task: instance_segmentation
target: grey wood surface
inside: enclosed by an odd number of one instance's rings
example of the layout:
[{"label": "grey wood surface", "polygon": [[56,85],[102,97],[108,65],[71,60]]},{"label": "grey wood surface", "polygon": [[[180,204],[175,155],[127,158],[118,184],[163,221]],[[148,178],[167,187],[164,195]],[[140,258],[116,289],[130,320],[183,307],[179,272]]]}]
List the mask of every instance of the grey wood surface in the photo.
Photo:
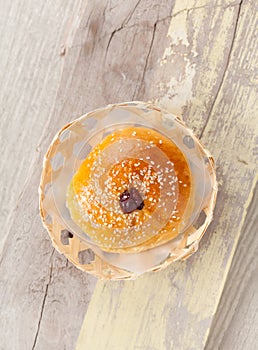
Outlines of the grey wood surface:
[{"label": "grey wood surface", "polygon": [[[11,2],[0,0],[0,54],[0,99],[2,153],[0,160],[1,184],[0,241],[7,240],[0,257],[0,324],[0,349],[73,349],[96,282],[95,278],[78,271],[53,249],[38,216],[37,193],[43,155],[54,134],[67,122],[90,110],[107,104],[136,98],[147,100],[161,97],[166,93],[157,87],[157,81],[167,79],[165,70],[155,76],[158,61],[168,44],[166,35],[175,1],[134,1],[126,5],[121,1],[111,1],[106,3],[101,1],[65,0],[49,1],[15,0]],[[209,335],[207,349],[257,349],[257,267],[256,248],[258,244],[256,210],[256,190],[248,211],[239,246],[236,253],[222,299]],[[230,44],[220,49],[221,57],[216,66],[210,65],[204,53],[210,51],[207,38],[199,36],[198,43],[203,49],[203,56],[191,60],[197,65],[195,99],[187,104],[184,98],[176,100],[171,92],[171,102],[184,103],[182,111],[186,120],[203,136],[207,120],[219,98],[226,74],[236,74],[222,92],[230,100],[231,92],[227,95],[226,91],[238,78],[244,81],[242,88],[250,88],[258,83],[254,73],[254,49],[257,38],[253,35],[250,46],[250,55],[244,54],[245,64],[239,64],[239,73],[228,72],[229,60],[238,60]],[[224,10],[232,14],[227,34],[224,38],[234,42],[238,21],[253,21],[257,7],[254,0],[232,3],[230,8]],[[253,156],[236,150],[237,166],[248,167]],[[204,137],[208,140],[214,126],[216,121],[205,130]],[[206,77],[202,77],[201,68],[207,64]],[[237,44],[240,49],[245,38],[241,37]],[[213,23],[207,22],[207,30],[212,31]],[[214,46],[217,39],[215,35],[209,38]],[[217,5],[210,0],[210,10]],[[257,109],[253,105],[253,119]],[[182,62],[178,60],[178,71]],[[220,25],[218,16],[216,26]]]},{"label": "grey wood surface", "polygon": [[0,304],[0,349],[73,349],[95,284],[95,279],[78,271],[54,251],[39,218],[37,192],[42,164],[43,155],[49,142],[59,127],[72,117],[69,112],[59,119],[59,125],[49,125],[56,99],[63,69],[63,42],[68,39],[64,28],[69,28],[71,19],[79,17],[85,6],[85,1],[26,1],[20,0],[8,1],[0,0],[0,74],[1,156],[0,161],[1,183],[0,191],[1,197],[0,223],[2,228],[0,235],[0,242],[7,240],[5,248],[1,248],[0,263],[0,299],[6,301]]},{"label": "grey wood surface", "polygon": [[19,0],[10,1],[0,0],[0,80],[1,84],[0,101],[0,109],[1,127],[0,131],[1,147],[0,167],[1,181],[0,193],[1,199],[0,225],[2,229],[0,233],[0,248],[7,235],[11,213],[16,204],[19,195],[23,188],[24,183],[28,175],[33,156],[38,150],[38,144],[55,99],[62,66],[62,60],[59,54],[62,41],[63,29],[68,23],[70,15],[75,11],[79,3],[64,0],[54,1],[29,1]]}]

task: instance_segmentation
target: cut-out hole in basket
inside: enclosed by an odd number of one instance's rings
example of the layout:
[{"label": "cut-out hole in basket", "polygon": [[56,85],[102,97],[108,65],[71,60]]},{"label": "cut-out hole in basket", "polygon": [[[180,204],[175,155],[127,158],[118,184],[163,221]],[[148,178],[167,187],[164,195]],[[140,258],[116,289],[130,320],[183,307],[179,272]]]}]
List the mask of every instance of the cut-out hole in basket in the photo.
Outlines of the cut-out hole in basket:
[{"label": "cut-out hole in basket", "polygon": [[206,165],[209,165],[210,164],[210,160],[208,156],[204,156],[204,161]]},{"label": "cut-out hole in basket", "polygon": [[63,245],[69,245],[70,241],[69,243],[69,237],[70,239],[73,238],[73,234],[69,231],[65,229],[61,231],[60,239]]},{"label": "cut-out hole in basket", "polygon": [[122,108],[124,106],[128,107],[126,106],[137,106],[137,103],[133,102],[128,102],[124,104],[121,104]]},{"label": "cut-out hole in basket", "polygon": [[63,157],[62,153],[58,152],[58,153],[54,155],[54,156],[51,160],[51,165],[53,170],[56,171],[63,165],[64,161],[64,155]]},{"label": "cut-out hole in basket", "polygon": [[88,130],[92,130],[96,125],[98,121],[98,120],[92,117],[88,117],[90,118],[87,118],[81,122],[84,127]]},{"label": "cut-out hole in basket", "polygon": [[183,138],[183,142],[189,149],[193,149],[195,146],[195,144],[193,138],[189,135],[185,135]]},{"label": "cut-out hole in basket", "polygon": [[162,116],[162,123],[164,126],[170,128],[168,129],[173,128],[175,127],[175,121],[174,123],[175,117],[173,116],[168,114],[164,114],[166,115]]},{"label": "cut-out hole in basket", "polygon": [[47,194],[47,192],[48,194],[52,186],[52,183],[48,182],[50,183],[45,184],[44,189],[44,193],[45,197]]},{"label": "cut-out hole in basket", "polygon": [[51,218],[50,214],[46,214],[45,218],[45,222],[47,225],[51,225],[52,223],[52,216]]},{"label": "cut-out hole in basket", "polygon": [[209,156],[205,156],[204,159],[204,161],[207,167],[208,166],[209,167],[210,166],[214,167],[215,163],[214,165],[214,161],[213,157]]},{"label": "cut-out hole in basket", "polygon": [[146,114],[151,112],[153,111],[147,108],[143,107],[142,109],[141,107],[141,111]]},{"label": "cut-out hole in basket", "polygon": [[202,210],[198,217],[193,225],[195,229],[199,229],[204,223],[206,219],[207,216],[205,212],[203,211],[205,210]]},{"label": "cut-out hole in basket", "polygon": [[89,264],[94,260],[95,256],[94,252],[90,249],[85,249],[87,250],[80,251],[78,254],[78,259],[80,264],[83,265]]},{"label": "cut-out hole in basket", "polygon": [[110,130],[107,130],[109,131],[104,131],[102,137],[104,138],[109,135],[114,131]]},{"label": "cut-out hole in basket", "polygon": [[67,129],[63,131],[59,136],[59,140],[62,142],[70,137],[70,130],[67,130]]},{"label": "cut-out hole in basket", "polygon": [[112,109],[105,118],[105,120],[103,120],[103,125],[108,126],[109,126],[111,122],[112,124],[121,123],[121,119],[124,121],[122,122],[127,122],[131,120],[133,115],[135,115],[129,110],[127,110],[122,107],[117,107],[113,109]]},{"label": "cut-out hole in basket", "polygon": [[86,145],[84,141],[80,142],[78,142],[74,145],[73,149],[73,152],[74,156],[81,160],[86,158],[90,152],[92,148],[92,146],[91,145],[86,143]]}]

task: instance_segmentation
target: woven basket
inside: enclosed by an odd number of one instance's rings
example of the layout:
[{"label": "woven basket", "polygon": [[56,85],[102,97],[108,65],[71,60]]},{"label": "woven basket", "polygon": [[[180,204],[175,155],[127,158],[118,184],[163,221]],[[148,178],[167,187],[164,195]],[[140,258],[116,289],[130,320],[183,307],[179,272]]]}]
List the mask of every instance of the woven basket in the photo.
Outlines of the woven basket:
[{"label": "woven basket", "polygon": [[[156,271],[164,268],[174,261],[187,258],[197,251],[199,242],[211,221],[216,200],[217,188],[213,158],[196,137],[191,130],[187,128],[181,119],[168,112],[148,103],[138,102],[129,102],[109,106],[89,113],[63,127],[54,138],[44,158],[43,169],[39,188],[40,206],[40,212],[43,223],[49,234],[53,245],[60,253],[65,255],[68,260],[78,268],[102,279],[133,279],[140,274],[114,265],[102,257],[95,248],[94,244],[92,244],[78,235],[70,232],[64,222],[62,213],[56,207],[55,200],[52,189],[53,185],[61,176],[63,169],[63,164],[71,157],[80,141],[81,131],[80,126],[83,126],[84,133],[91,133],[91,125],[87,131],[88,121],[95,117],[106,115],[115,109],[123,109],[123,111],[137,111],[138,115],[140,110],[144,113],[149,112],[151,118],[158,118],[161,123],[164,116],[167,130],[171,126],[173,121],[180,124],[186,131],[191,142],[190,149],[193,145],[198,152],[203,158],[204,170],[208,183],[208,190],[206,189],[205,199],[199,209],[199,217],[184,233],[184,238],[180,240],[177,246],[173,245],[173,249],[167,255],[165,259],[141,272]],[[66,187],[62,190],[66,193]]]}]

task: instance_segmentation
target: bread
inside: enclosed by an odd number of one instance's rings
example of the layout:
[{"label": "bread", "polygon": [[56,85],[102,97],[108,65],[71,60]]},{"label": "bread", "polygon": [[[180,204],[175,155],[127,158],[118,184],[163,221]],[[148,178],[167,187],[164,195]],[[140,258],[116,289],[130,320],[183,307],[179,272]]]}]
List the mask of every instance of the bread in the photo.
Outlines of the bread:
[{"label": "bread", "polygon": [[117,130],[107,136],[97,145],[90,152],[73,177],[68,187],[66,203],[72,218],[90,238],[94,242],[104,251],[128,253],[146,250],[162,244],[174,238],[181,232],[184,215],[190,199],[193,184],[188,163],[184,155],[180,150],[170,139],[154,130],[140,126],[138,127],[128,127]]}]

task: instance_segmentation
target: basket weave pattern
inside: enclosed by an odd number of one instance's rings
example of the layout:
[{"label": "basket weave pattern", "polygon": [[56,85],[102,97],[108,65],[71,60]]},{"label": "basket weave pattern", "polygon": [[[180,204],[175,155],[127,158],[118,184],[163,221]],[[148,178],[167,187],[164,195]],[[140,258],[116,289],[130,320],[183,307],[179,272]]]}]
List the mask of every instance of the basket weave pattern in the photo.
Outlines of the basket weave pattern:
[{"label": "basket weave pattern", "polygon": [[[39,188],[40,206],[40,213],[43,223],[49,234],[53,245],[60,253],[65,255],[68,260],[78,268],[102,279],[133,279],[138,276],[133,272],[116,267],[105,261],[94,252],[91,245],[84,241],[79,236],[70,234],[60,218],[60,213],[51,205],[51,210],[44,204],[47,202],[49,193],[51,193],[51,185],[59,175],[62,168],[55,169],[53,165],[53,160],[59,153],[65,160],[73,151],[78,139],[75,133],[68,137],[64,137],[65,132],[67,132],[71,126],[75,126],[76,120],[62,128],[54,138],[44,158],[43,170]],[[205,207],[201,208],[201,212],[205,215],[205,221],[198,227],[192,226],[188,228],[183,240],[180,243],[169,255],[166,259],[159,264],[147,271],[156,271],[164,268],[174,261],[187,258],[197,251],[199,242],[211,221],[215,204],[217,192],[217,186],[214,167],[214,161],[212,157],[196,137],[192,135],[202,154],[207,160],[207,164],[210,175],[212,186],[211,194],[208,202]],[[145,108],[152,108],[160,111],[157,107],[150,104],[144,104]],[[118,104],[124,107],[130,106],[130,103]],[[184,125],[183,121],[177,117],[177,121]],[[90,113],[82,117],[84,118],[89,117]],[[140,102],[141,107],[144,103]],[[112,106],[107,107],[112,109]]]}]

